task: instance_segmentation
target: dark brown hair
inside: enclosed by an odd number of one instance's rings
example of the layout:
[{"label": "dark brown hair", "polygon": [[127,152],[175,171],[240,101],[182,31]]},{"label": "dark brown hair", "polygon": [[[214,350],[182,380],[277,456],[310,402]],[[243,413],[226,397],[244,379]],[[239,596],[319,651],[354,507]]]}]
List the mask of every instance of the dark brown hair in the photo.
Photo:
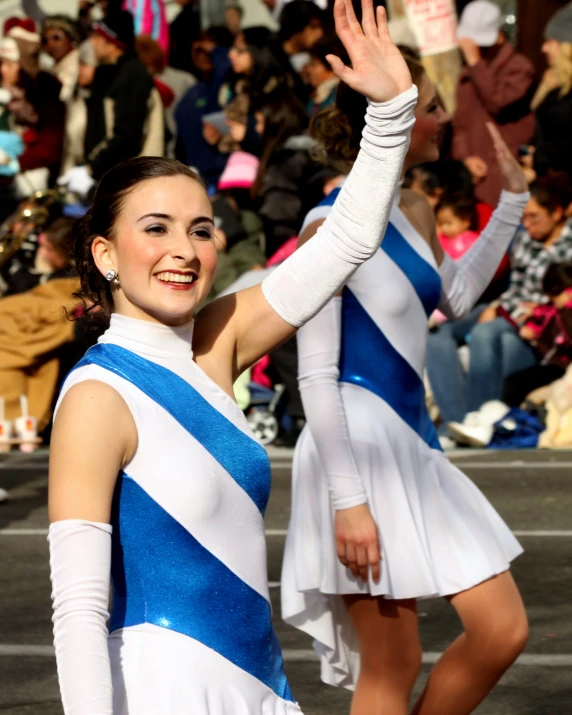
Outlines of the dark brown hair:
[{"label": "dark brown hair", "polygon": [[549,172],[547,175],[536,180],[530,185],[530,191],[532,198],[536,200],[538,204],[548,211],[552,213],[558,208],[566,210],[572,202],[572,185],[566,172]]},{"label": "dark brown hair", "polygon": [[[322,163],[329,163],[340,172],[345,173],[349,171],[359,152],[361,137],[365,122],[365,116],[367,108],[367,99],[344,83],[340,82],[337,92],[335,105],[324,109],[314,116],[310,124],[310,135],[318,141],[318,146],[313,152],[313,158]],[[411,54],[401,50],[411,74],[413,83],[419,88],[426,71],[422,64]]]},{"label": "dark brown hair", "polygon": [[75,223],[74,219],[67,217],[59,217],[52,222],[45,230],[46,241],[61,255],[65,256],[70,263],[72,260],[71,252],[73,231]]},{"label": "dark brown hair", "polygon": [[542,280],[543,290],[545,294],[551,297],[556,297],[565,290],[572,287],[572,263],[566,262],[564,263],[553,263],[548,265]]},{"label": "dark brown hair", "polygon": [[441,198],[435,209],[436,216],[442,209],[450,208],[453,214],[460,219],[469,222],[469,230],[477,232],[479,228],[479,220],[476,202],[473,198],[465,196],[452,195],[448,195]]},{"label": "dark brown hair", "polygon": [[86,312],[99,308],[107,318],[112,311],[113,302],[111,285],[100,272],[95,263],[92,253],[92,243],[96,237],[101,236],[110,239],[114,238],[116,224],[127,196],[140,184],[145,181],[158,178],[184,176],[203,185],[197,174],[183,164],[173,159],[158,157],[137,157],[119,164],[104,174],[97,187],[92,206],[82,219],[75,224],[72,236],[73,251],[77,272],[81,282],[81,291],[76,295],[88,305]]}]

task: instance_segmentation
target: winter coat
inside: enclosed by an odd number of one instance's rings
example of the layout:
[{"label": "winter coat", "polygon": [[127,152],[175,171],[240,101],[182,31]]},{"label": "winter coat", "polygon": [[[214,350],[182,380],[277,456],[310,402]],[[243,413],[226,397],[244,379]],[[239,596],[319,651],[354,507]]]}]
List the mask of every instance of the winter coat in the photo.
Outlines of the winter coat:
[{"label": "winter coat", "polygon": [[567,172],[572,180],[572,91],[560,98],[560,89],[555,89],[546,96],[536,110],[536,125],[534,164],[538,176],[545,176],[549,170]]},{"label": "winter coat", "polygon": [[465,67],[460,77],[456,100],[457,109],[452,120],[453,134],[452,157],[462,161],[471,156],[478,156],[488,164],[488,174],[484,181],[474,188],[477,198],[494,206],[498,203],[501,189],[501,177],[492,142],[486,126],[486,122],[494,122],[515,156],[520,146],[529,143],[534,133],[535,121],[530,109],[535,71],[533,66],[525,56],[515,52],[509,43],[505,43],[491,61],[481,60],[472,67]]}]

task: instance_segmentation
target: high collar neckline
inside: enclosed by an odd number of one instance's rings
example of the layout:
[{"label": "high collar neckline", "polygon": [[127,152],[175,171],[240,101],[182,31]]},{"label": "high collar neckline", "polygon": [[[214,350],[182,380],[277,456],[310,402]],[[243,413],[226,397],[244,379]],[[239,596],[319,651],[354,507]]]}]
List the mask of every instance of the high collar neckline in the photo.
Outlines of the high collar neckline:
[{"label": "high collar neckline", "polygon": [[110,326],[103,337],[102,342],[114,342],[114,338],[133,343],[139,353],[151,352],[157,354],[192,358],[192,340],[194,324],[194,319],[181,326],[173,327],[158,323],[137,319],[114,313],[111,317]]}]

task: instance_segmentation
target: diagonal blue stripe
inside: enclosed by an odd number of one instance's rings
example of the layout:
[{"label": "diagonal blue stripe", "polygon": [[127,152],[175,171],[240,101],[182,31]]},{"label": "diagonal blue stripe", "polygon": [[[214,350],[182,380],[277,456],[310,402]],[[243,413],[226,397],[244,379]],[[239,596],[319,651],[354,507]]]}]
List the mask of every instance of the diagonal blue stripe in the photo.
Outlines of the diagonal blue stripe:
[{"label": "diagonal blue stripe", "polygon": [[180,524],[158,504],[129,476],[121,473],[115,491],[112,514],[112,564],[113,598],[109,631],[147,623],[178,632],[200,642],[264,683],[283,699],[293,701],[284,670],[281,649],[271,623],[271,608],[267,600],[245,583],[204,547]]},{"label": "diagonal blue stripe", "polygon": [[343,290],[342,311],[342,334],[339,381],[359,385],[379,396],[432,448],[441,449],[435,428],[426,409],[424,386],[417,373],[392,345],[348,287]]},{"label": "diagonal blue stripe", "polygon": [[173,372],[117,345],[99,344],[89,349],[74,369],[90,364],[96,364],[114,373],[134,385],[161,406],[211,454],[252,499],[263,515],[270,495],[271,478],[270,463],[266,452],[262,446],[242,431],[217,410],[190,384]]},{"label": "diagonal blue stripe", "polygon": [[441,293],[441,280],[439,275],[431,265],[424,260],[395,227],[392,223],[389,223],[383,240],[380,247],[401,269],[410,281],[422,303],[428,317],[439,304]]}]

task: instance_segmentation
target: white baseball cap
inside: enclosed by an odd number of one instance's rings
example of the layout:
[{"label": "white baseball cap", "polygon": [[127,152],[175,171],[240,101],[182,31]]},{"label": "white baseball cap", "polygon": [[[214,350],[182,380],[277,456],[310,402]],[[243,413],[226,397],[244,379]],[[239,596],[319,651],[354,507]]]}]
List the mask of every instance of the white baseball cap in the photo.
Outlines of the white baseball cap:
[{"label": "white baseball cap", "polygon": [[491,47],[497,42],[498,35],[503,23],[500,8],[496,5],[488,0],[475,0],[467,5],[463,11],[458,25],[457,34],[457,39],[468,38],[472,40],[480,47]]}]

